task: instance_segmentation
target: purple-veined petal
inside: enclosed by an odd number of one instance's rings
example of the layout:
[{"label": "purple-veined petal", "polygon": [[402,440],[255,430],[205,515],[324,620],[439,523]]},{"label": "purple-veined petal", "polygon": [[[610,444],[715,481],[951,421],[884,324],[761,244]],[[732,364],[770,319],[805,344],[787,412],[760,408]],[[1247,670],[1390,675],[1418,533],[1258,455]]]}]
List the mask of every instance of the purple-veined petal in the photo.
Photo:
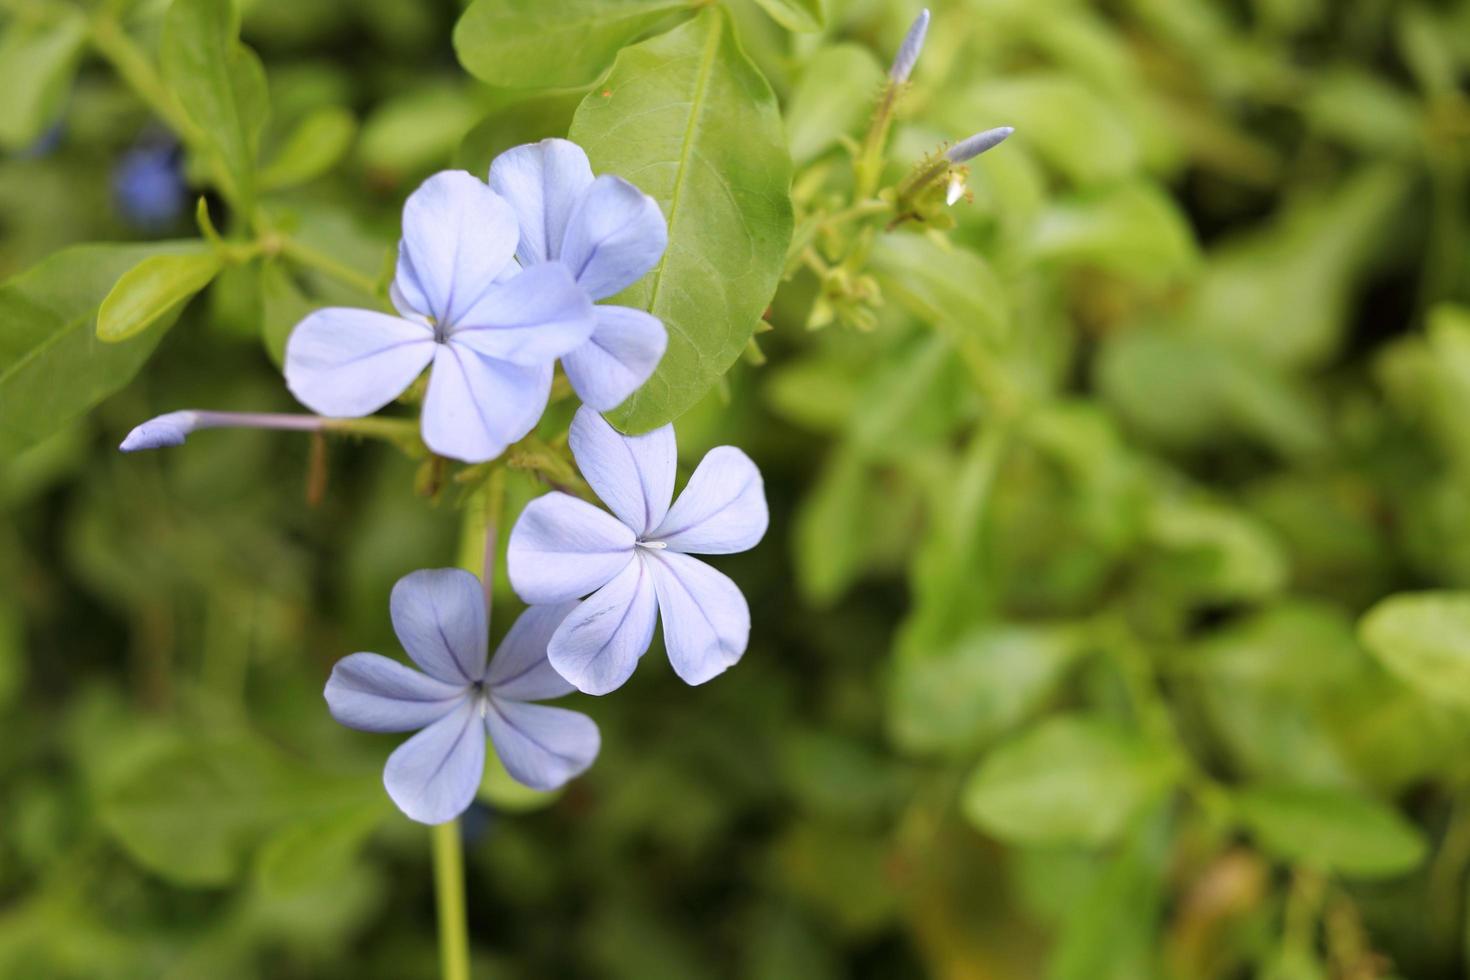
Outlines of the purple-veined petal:
[{"label": "purple-veined petal", "polygon": [[463,344],[483,355],[524,365],[540,365],[551,361],[579,347],[590,337],[595,325],[592,305],[563,264],[552,262],[529,267],[505,282],[491,286],[476,303],[465,312],[451,332],[452,342]]},{"label": "purple-veined petal", "polygon": [[517,146],[502,153],[492,162],[489,174],[489,186],[504,197],[516,212],[520,232],[517,256],[524,265],[558,259],[568,220],[583,193],[594,180],[586,154],[574,143],[561,139],[547,139],[536,143]]},{"label": "purple-veined petal", "polygon": [[517,701],[533,701],[557,698],[572,692],[575,688],[559,675],[548,659],[547,652],[550,639],[563,620],[578,606],[571,601],[549,605],[530,606],[522,612],[500,644],[492,658],[485,680],[492,694],[499,698]]},{"label": "purple-veined petal", "polygon": [[571,710],[491,697],[485,719],[485,726],[496,752],[507,771],[518,782],[537,790],[553,790],[585,771],[595,759],[600,748],[600,733],[595,723],[585,715]]},{"label": "purple-veined petal", "polygon": [[311,313],[295,327],[286,344],[284,372],[288,388],[299,401],[321,415],[355,418],[373,413],[397,397],[428,365],[436,349],[431,328],[402,318],[372,311],[346,308],[328,308]]},{"label": "purple-veined petal", "polygon": [[732,446],[719,446],[710,451],[698,465],[687,484],[662,521],[647,538],[666,543],[671,551],[701,554],[727,554],[748,550],[761,540],[767,528],[769,519],[762,478],[757,467],[744,452]]},{"label": "purple-veined petal", "polygon": [[384,771],[384,786],[396,805],[411,819],[428,824],[442,823],[459,816],[472,802],[483,777],[486,733],[477,699],[466,699],[459,707],[406,741],[389,756]]},{"label": "purple-veined petal", "polygon": [[535,426],[545,408],[549,396],[553,372],[553,365],[523,366],[481,355],[453,339],[439,346],[422,412],[422,433],[425,442],[435,453],[470,463],[482,462],[499,456],[507,446],[523,437]]},{"label": "purple-veined petal", "polygon": [[588,503],[561,492],[551,492],[528,503],[513,528],[507,545],[507,566],[509,579],[519,598],[530,604],[558,603],[588,595],[614,578],[632,560],[635,537],[632,531],[613,516]]},{"label": "purple-veined petal", "polygon": [[667,346],[667,331],[659,318],[640,310],[619,306],[594,306],[595,327],[590,338],[561,359],[566,375],[576,393],[585,404],[600,411],[608,411],[619,405],[648,379],[656,368]]},{"label": "purple-veined petal", "polygon": [[583,195],[568,222],[559,257],[571,270],[579,283],[593,299],[604,299],[631,285],[656,266],[667,245],[667,225],[656,201],[622,178],[605,174],[596,178]]},{"label": "purple-veined petal", "polygon": [[570,428],[569,444],[580,471],[599,498],[640,538],[663,520],[672,496],[677,460],[676,440],[672,425],[666,425],[643,435],[626,436],[616,430],[596,412],[585,406],[577,411]]},{"label": "purple-veined petal", "polygon": [[483,589],[478,578],[470,572],[455,568],[417,570],[403,577],[394,585],[390,598],[390,615],[396,633],[406,652],[428,674],[445,683],[463,686],[481,680],[484,675],[488,642],[488,626]]},{"label": "purple-veined petal", "polygon": [[372,653],[356,653],[338,660],[325,687],[324,694],[331,714],[339,723],[358,730],[381,733],[411,731],[426,727],[453,711],[468,695],[465,684],[449,684],[413,669],[395,660]]},{"label": "purple-veined petal", "polygon": [[395,281],[395,299],[446,327],[455,323],[499,277],[514,254],[518,237],[517,218],[510,205],[485,183],[465,171],[445,171],[431,176],[410,195],[404,206],[402,235]]},{"label": "purple-veined petal", "polygon": [[598,696],[619,688],[631,675],[652,641],[658,608],[647,559],[640,556],[628,565],[610,582],[581,603],[562,622],[551,639],[547,653],[554,668],[580,691]]},{"label": "purple-veined petal", "polygon": [[689,685],[702,684],[721,673],[740,659],[748,642],[750,624],[749,609],[741,591],[727,576],[701,561],[679,553],[666,551],[649,554],[647,560],[657,595],[666,649],[675,672]]}]

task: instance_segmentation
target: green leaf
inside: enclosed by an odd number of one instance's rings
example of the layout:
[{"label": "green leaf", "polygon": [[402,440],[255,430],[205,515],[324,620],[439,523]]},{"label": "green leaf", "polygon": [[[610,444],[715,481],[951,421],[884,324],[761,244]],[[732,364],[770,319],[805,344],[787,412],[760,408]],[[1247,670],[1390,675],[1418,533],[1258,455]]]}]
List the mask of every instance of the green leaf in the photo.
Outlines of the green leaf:
[{"label": "green leaf", "polygon": [[272,361],[279,367],[283,367],[286,341],[294,327],[319,306],[305,296],[285,265],[278,262],[267,262],[262,266],[260,279],[263,311],[262,340]]},{"label": "green leaf", "polygon": [[1400,594],[1386,598],[1369,610],[1359,622],[1359,635],[1363,644],[1387,669],[1426,698],[1470,709],[1470,593],[1444,591]]},{"label": "green leaf", "polygon": [[1288,786],[1265,786],[1242,790],[1233,797],[1237,815],[1248,826],[1263,848],[1282,860],[1306,864],[1354,878],[1380,878],[1396,876],[1417,867],[1428,849],[1421,833],[1394,810],[1378,802],[1338,790]]},{"label": "green leaf", "polygon": [[1040,258],[1084,264],[1118,272],[1138,280],[1159,283],[1178,278],[1196,265],[1200,254],[1187,218],[1172,198],[1152,182],[1133,182],[1073,200],[1057,202],[1042,213],[1034,227],[1030,248]]},{"label": "green leaf", "polygon": [[356,132],[356,119],[348,110],[335,106],[327,106],[317,110],[301,120],[279,151],[259,175],[260,186],[267,190],[291,187],[306,183],[325,174],[345,156]]},{"label": "green leaf", "polygon": [[1010,325],[1004,290],[986,262],[973,252],[943,244],[926,235],[892,234],[881,237],[873,249],[872,261],[885,294],[921,319],[944,329],[956,349],[978,348],[1002,338]]},{"label": "green leaf", "polygon": [[669,33],[622,51],[601,88],[588,94],[574,117],[569,136],[586,149],[596,171],[625,176],[658,201],[669,224],[669,246],[659,267],[613,301],[648,309],[663,321],[669,333],[669,346],[654,376],[609,417],[630,433],[645,431],[674,420],[713,387],[744,350],[778,283],[792,231],[791,172],[775,98],[764,78],[740,49],[727,14],[712,7]]},{"label": "green leaf", "polygon": [[356,155],[364,167],[392,180],[441,165],[475,124],[482,110],[461,84],[433,84],[401,94],[379,104],[364,124]]},{"label": "green leaf", "polygon": [[867,48],[853,44],[841,44],[821,49],[807,62],[793,91],[785,112],[785,121],[792,159],[799,165],[808,162],[834,146],[842,136],[855,136],[869,119],[885,76],[883,68]]},{"label": "green leaf", "polygon": [[1009,730],[1040,708],[1085,648],[1082,633],[1073,627],[993,624],[973,629],[947,648],[933,651],[905,649],[896,657],[888,695],[888,722],[895,741],[906,750],[918,753],[970,751]]},{"label": "green leaf", "polygon": [[827,607],[842,595],[861,571],[865,550],[871,473],[854,453],[839,451],[823,470],[816,483],[800,503],[794,522],[794,558],[798,589],[807,600],[817,607]]},{"label": "green leaf", "polygon": [[122,341],[137,335],[162,320],[175,318],[187,301],[207,286],[221,269],[221,261],[213,250],[190,253],[154,256],[145,259],[121,277],[102,302],[98,312],[96,332],[99,339],[108,342]]},{"label": "green leaf", "polygon": [[391,811],[386,797],[380,795],[375,799],[338,808],[287,825],[264,842],[256,856],[255,871],[260,886],[267,894],[276,897],[305,892],[318,882],[335,879],[351,866],[368,837]]},{"label": "green leaf", "polygon": [[174,0],[165,18],[160,53],[163,75],[191,120],[198,126],[216,159],[225,192],[239,209],[248,212],[254,202],[256,162],[260,133],[268,113],[268,94],[264,70],[256,54],[239,42],[239,21],[233,0]]},{"label": "green leaf", "polygon": [[72,11],[61,10],[58,17],[35,20],[23,17],[10,22],[0,43],[0,90],[6,94],[0,101],[0,146],[10,150],[24,149],[33,143],[58,118],[87,34],[85,21]]},{"label": "green leaf", "polygon": [[121,276],[147,257],[197,252],[197,242],[160,242],[134,245],[81,245],[59,252],[38,265],[0,284],[0,321],[7,325],[0,333],[0,451],[12,451],[40,440],[125,385],[147,360],[164,331],[156,328],[135,344],[115,345],[100,342],[93,328],[97,308]]},{"label": "green leaf", "polygon": [[[808,33],[821,30],[825,24],[825,16],[822,0],[755,0],[771,18],[790,31]],[[841,79],[846,82],[841,76],[833,76],[833,79]]]},{"label": "green leaf", "polygon": [[687,0],[475,0],[464,13],[454,29],[453,42],[461,64],[476,77],[493,85],[512,87],[581,87],[596,81],[620,49],[664,20],[672,12],[692,6]]},{"label": "green leaf", "polygon": [[1103,719],[1064,716],[1051,719],[994,750],[972,774],[963,792],[962,805],[965,815],[979,827],[1010,843],[1101,845],[1119,837],[1142,808],[1165,791],[1176,772],[1176,764],[1165,749]]}]

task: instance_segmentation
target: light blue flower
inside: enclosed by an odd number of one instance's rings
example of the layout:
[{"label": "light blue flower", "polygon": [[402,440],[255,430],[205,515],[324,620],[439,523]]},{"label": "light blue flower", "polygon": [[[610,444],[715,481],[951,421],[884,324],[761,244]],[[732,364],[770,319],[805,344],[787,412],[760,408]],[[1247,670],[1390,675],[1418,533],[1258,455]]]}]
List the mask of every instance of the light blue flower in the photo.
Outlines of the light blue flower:
[{"label": "light blue flower", "polygon": [[399,641],[422,672],[375,653],[354,653],[336,663],[324,693],[334,719],[361,731],[384,733],[420,730],[390,755],[384,771],[384,785],[396,805],[413,820],[434,825],[455,818],[472,803],[483,776],[487,734],[506,771],[519,782],[539,790],[555,789],[587,769],[598,754],[601,738],[594,721],[575,711],[529,703],[565,695],[573,690],[547,662],[547,642],[572,605],[530,607],[515,622],[487,666],[487,612],[480,580],[466,570],[448,568],[413,572],[397,582],[391,594],[390,613]]},{"label": "light blue flower", "polygon": [[434,452],[471,463],[492,459],[532,429],[548,401],[555,359],[582,346],[594,329],[591,302],[566,268],[554,262],[521,271],[512,260],[519,234],[515,212],[498,194],[468,172],[446,171],[429,178],[406,201],[396,276],[390,292],[398,316],[361,309],[331,308],[312,313],[295,328],[287,343],[285,373],[289,389],[304,404],[323,416],[356,417],[373,413],[401,394],[431,363],[433,368],[422,410],[422,438]]},{"label": "light blue flower", "polygon": [[[488,184],[508,201],[519,219],[520,240],[515,254],[524,268],[557,261],[568,268],[592,300],[603,300],[635,283],[658,264],[667,244],[667,226],[656,202],[624,179],[609,175],[594,177],[586,154],[574,143],[559,138],[515,147],[496,157],[491,166]],[[617,406],[649,378],[664,353],[668,338],[662,322],[647,312],[622,306],[602,305],[595,307],[596,328],[587,341],[561,358],[567,378],[583,402],[603,412]]]},{"label": "light blue flower", "polygon": [[739,660],[746,648],[751,624],[744,595],[729,578],[689,554],[725,554],[746,551],[761,540],[769,521],[761,474],[748,456],[732,446],[716,447],[705,456],[672,506],[676,461],[675,435],[671,424],[641,436],[622,436],[593,410],[583,406],[573,420],[569,442],[582,475],[613,514],[564,493],[552,492],[529,503],[511,531],[507,570],[515,591],[529,604],[560,603],[586,596],[549,638],[548,659],[558,672],[581,691],[604,695],[625,683],[651,642],[656,619],[662,617],[665,645],[675,672],[688,684],[703,684]]}]

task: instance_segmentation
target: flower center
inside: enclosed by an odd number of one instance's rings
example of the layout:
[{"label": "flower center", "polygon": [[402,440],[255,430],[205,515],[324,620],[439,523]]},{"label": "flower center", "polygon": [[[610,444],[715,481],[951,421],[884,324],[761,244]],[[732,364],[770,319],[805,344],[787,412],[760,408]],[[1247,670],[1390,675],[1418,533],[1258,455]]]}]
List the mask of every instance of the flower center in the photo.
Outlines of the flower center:
[{"label": "flower center", "polygon": [[640,539],[635,542],[635,546],[651,550],[665,550],[667,547],[667,543],[663,541],[647,541]]}]

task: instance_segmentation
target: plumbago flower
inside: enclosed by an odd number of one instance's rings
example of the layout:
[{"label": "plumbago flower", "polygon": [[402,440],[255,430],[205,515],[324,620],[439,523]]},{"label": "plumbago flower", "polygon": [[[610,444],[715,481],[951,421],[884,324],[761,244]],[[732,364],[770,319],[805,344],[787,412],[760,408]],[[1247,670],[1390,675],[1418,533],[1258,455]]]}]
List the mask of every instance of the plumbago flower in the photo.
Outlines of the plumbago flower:
[{"label": "plumbago flower", "polygon": [[[492,161],[488,185],[507,200],[518,216],[520,237],[515,254],[524,268],[555,262],[567,267],[591,300],[603,300],[638,281],[660,261],[667,244],[667,227],[657,202],[625,180],[608,174],[594,177],[586,153],[574,143],[558,138],[511,148]],[[567,378],[583,402],[602,412],[614,408],[649,378],[664,353],[668,337],[661,321],[645,311],[614,305],[594,307],[595,328],[587,341],[561,357]]]},{"label": "plumbago flower", "polygon": [[434,825],[455,818],[471,804],[483,776],[487,734],[504,767],[515,780],[538,790],[554,789],[587,769],[598,754],[601,738],[594,721],[577,712],[528,702],[557,698],[574,690],[546,661],[547,640],[572,609],[571,604],[530,607],[516,621],[487,665],[488,614],[480,579],[467,571],[450,568],[412,572],[395,585],[389,602],[393,626],[405,650],[423,672],[374,653],[354,653],[336,663],[324,693],[334,719],[362,731],[385,733],[421,730],[391,754],[384,770],[384,785],[396,805],[413,820]]},{"label": "plumbago flower", "polygon": [[288,387],[301,402],[323,416],[356,417],[374,413],[403,392],[427,366],[433,368],[421,413],[424,442],[436,453],[469,462],[489,460],[534,428],[548,401],[555,359],[581,347],[594,330],[591,303],[568,269],[559,263],[546,263],[521,271],[512,259],[520,234],[515,209],[485,183],[463,171],[447,171],[429,178],[406,201],[396,275],[390,293],[398,316],[361,309],[329,308],[312,313],[295,328],[287,343],[285,373]]},{"label": "plumbago flower", "polygon": [[583,406],[573,420],[569,442],[580,471],[612,514],[565,493],[553,492],[530,502],[511,531],[507,558],[510,583],[521,598],[531,604],[560,603],[590,595],[566,616],[549,639],[547,657],[559,674],[585,693],[604,694],[623,685],[652,641],[655,620],[661,615],[665,644],[673,669],[687,684],[703,684],[739,660],[746,648],[750,627],[749,606],[732,580],[689,554],[725,554],[746,551],[761,540],[769,521],[761,474],[748,456],[732,446],[716,447],[705,456],[672,506],[676,461],[675,435],[671,424],[641,436],[622,436],[593,410]]}]

